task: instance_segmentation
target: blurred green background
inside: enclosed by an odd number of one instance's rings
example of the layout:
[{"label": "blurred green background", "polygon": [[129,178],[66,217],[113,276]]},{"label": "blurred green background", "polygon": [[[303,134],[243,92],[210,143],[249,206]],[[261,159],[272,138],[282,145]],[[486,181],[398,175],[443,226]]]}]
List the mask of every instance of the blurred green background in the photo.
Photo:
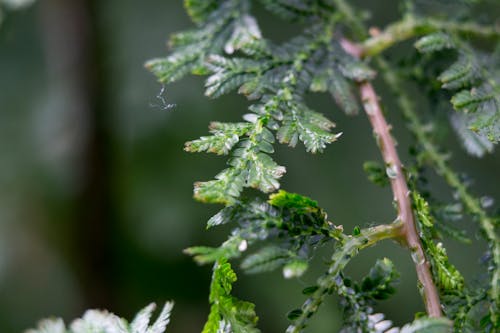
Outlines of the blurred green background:
[{"label": "blurred green background", "polygon": [[[228,227],[205,231],[205,223],[220,207],[203,205],[192,200],[193,181],[211,179],[225,164],[224,158],[183,152],[183,142],[206,134],[209,120],[239,120],[248,104],[242,96],[232,95],[213,100],[204,98],[202,78],[190,77],[165,89],[166,103],[176,103],[176,108],[164,109],[157,96],[162,88],[143,67],[145,60],[167,54],[165,44],[170,33],[192,27],[180,1],[166,0],[70,0],[41,0],[25,10],[6,13],[0,31],[0,332],[20,332],[34,325],[40,318],[57,315],[68,321],[90,308],[106,308],[128,319],[147,303],[176,300],[170,332],[200,332],[208,312],[209,267],[199,267],[181,251],[191,245],[216,245],[227,236]],[[388,189],[377,188],[368,182],[361,167],[364,160],[380,160],[366,117],[345,117],[333,104],[329,96],[311,95],[309,104],[336,121],[344,135],[321,155],[306,154],[301,148],[278,147],[276,160],[289,170],[283,179],[282,188],[310,196],[326,208],[331,220],[351,231],[354,226],[389,222],[395,217]],[[286,312],[299,306],[304,299],[299,290],[315,281],[331,251],[326,249],[315,257],[316,266],[301,280],[284,281],[279,272],[254,276],[241,275],[234,289],[237,296],[255,303],[263,332],[283,332],[287,325]],[[375,259],[387,256],[396,262],[402,277],[397,296],[376,308],[398,324],[410,321],[414,312],[423,309],[415,284],[415,275],[409,255],[390,242],[360,254],[347,269],[355,278],[367,272]],[[474,176],[474,192],[500,198],[499,174],[500,155],[498,151],[480,160],[465,156],[452,132],[445,141],[454,156],[453,166]],[[470,278],[482,272],[478,260],[485,248],[479,241],[470,246],[448,241],[450,259]],[[284,40],[300,29],[274,18],[257,6],[256,12],[265,35],[277,41]],[[320,311],[321,316],[312,322],[311,332],[335,332],[340,320],[336,299],[332,298]],[[375,1],[370,4],[373,15],[372,23],[383,26],[398,15],[398,1]],[[396,110],[389,104],[386,108],[403,157],[408,161],[408,135]],[[431,187],[443,199],[452,195],[438,178],[430,175]],[[470,228],[473,240],[478,240],[478,231]]]}]

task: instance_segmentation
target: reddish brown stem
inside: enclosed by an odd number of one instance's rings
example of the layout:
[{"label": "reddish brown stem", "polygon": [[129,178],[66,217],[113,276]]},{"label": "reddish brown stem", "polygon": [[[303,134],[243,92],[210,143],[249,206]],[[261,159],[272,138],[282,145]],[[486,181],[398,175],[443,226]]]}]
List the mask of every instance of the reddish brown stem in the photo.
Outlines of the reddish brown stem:
[{"label": "reddish brown stem", "polygon": [[[433,281],[429,263],[425,256],[422,244],[416,228],[413,211],[409,197],[410,192],[402,169],[402,165],[395,147],[395,143],[390,133],[391,127],[387,123],[382,111],[377,95],[371,83],[367,81],[359,83],[359,90],[365,111],[369,118],[375,136],[387,168],[387,173],[390,178],[391,186],[395,201],[398,208],[398,219],[403,222],[402,235],[408,247],[412,253],[412,257],[415,263],[417,275],[421,288],[427,313],[431,317],[438,317],[442,316],[439,295],[436,287]],[[354,44],[346,40],[342,40],[342,46],[346,52],[358,58],[361,54],[361,50]]]}]

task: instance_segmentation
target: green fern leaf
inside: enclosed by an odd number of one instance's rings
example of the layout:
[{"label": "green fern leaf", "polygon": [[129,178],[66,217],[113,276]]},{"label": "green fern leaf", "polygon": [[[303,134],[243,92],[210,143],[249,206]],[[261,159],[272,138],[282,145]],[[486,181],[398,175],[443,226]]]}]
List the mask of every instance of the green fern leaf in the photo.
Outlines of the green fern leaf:
[{"label": "green fern leaf", "polygon": [[268,65],[253,60],[242,58],[236,58],[230,59],[216,55],[208,56],[207,63],[208,69],[213,73],[207,80],[205,85],[207,89],[206,90],[205,95],[209,97],[216,98],[233,90],[241,86],[245,83],[254,79],[260,72],[265,70],[268,66]]},{"label": "green fern leaf", "polygon": [[[355,61],[351,58],[345,57],[344,62],[339,65],[339,69],[343,76],[357,82],[361,82],[371,80],[375,78],[376,74],[368,65],[363,62],[359,61]],[[350,60],[346,62],[345,60]]]},{"label": "green fern leaf", "polygon": [[329,241],[342,239],[342,228],[335,226],[326,220],[326,214],[312,199],[295,194],[281,191],[271,195],[268,203],[257,199],[249,202],[239,202],[224,208],[209,220],[208,227],[234,222],[238,222],[239,226],[232,230],[231,235],[219,248],[205,247],[192,247],[185,250],[187,254],[193,255],[198,263],[202,264],[214,262],[222,258],[236,258],[241,256],[249,247],[258,242],[273,239],[276,244],[272,247],[263,249],[252,254],[243,260],[242,267],[250,272],[258,272],[275,269],[283,266],[283,272],[286,277],[293,277],[301,275],[307,268],[307,261],[316,247]]},{"label": "green fern leaf", "polygon": [[320,68],[311,81],[310,90],[314,92],[328,92],[331,94],[339,108],[348,115],[357,115],[360,109],[358,101],[348,81],[338,70],[334,69],[329,64],[328,68]]},{"label": "green fern leaf", "polygon": [[258,53],[264,53],[266,50],[266,45],[262,38],[262,34],[254,17],[246,14],[244,14],[234,23],[235,25],[233,32],[231,36],[224,46],[224,51],[228,54],[232,54],[236,51],[241,50],[248,55],[254,55]]},{"label": "green fern leaf", "polygon": [[470,90],[462,90],[452,97],[451,102],[455,109],[462,110],[467,113],[471,113],[476,112],[479,105],[484,102],[491,100],[494,96],[489,93],[483,88],[473,88]]},{"label": "green fern leaf", "polygon": [[240,256],[240,252],[239,247],[247,241],[243,240],[236,237],[231,237],[219,247],[214,247],[198,246],[187,248],[183,252],[194,257],[193,258],[198,264],[202,265],[215,262],[223,258],[229,258],[227,259],[235,258]]},{"label": "green fern leaf", "polygon": [[435,243],[433,239],[431,231],[434,224],[434,219],[430,211],[429,204],[418,192],[414,191],[412,196],[414,204],[414,208],[418,222],[422,230],[422,239],[425,249],[428,254],[429,259],[431,263],[431,267],[436,278],[437,285],[440,287],[443,292],[448,291],[458,291],[463,290],[465,284],[465,280],[455,266],[450,263],[445,249],[442,243]]},{"label": "green fern leaf", "polygon": [[[265,193],[271,192],[277,190],[280,185],[278,180],[285,172],[285,168],[275,163],[269,155],[262,153],[258,153],[254,155],[253,160],[249,165],[247,182],[248,186],[258,189]],[[260,145],[258,149],[262,151],[263,145]]]},{"label": "green fern leaf", "polygon": [[[451,97],[451,103],[456,110],[466,114],[460,117],[452,117],[452,121],[455,128],[459,127],[466,122],[468,128],[479,135],[476,137],[458,132],[467,151],[477,156],[481,156],[486,152],[491,151],[491,145],[482,143],[487,139],[494,144],[500,142],[500,100],[497,68],[500,63],[498,59],[498,50],[489,55],[485,55],[457,37],[452,42],[450,36],[439,33],[422,37],[415,45],[422,52],[432,52],[448,48],[456,48],[459,53],[459,59],[438,76],[438,80],[442,82],[442,88],[450,90],[460,90]],[[484,70],[488,67],[492,67],[492,71]],[[472,87],[469,89],[463,88]]]},{"label": "green fern leaf", "polygon": [[448,34],[441,32],[430,34],[420,38],[415,44],[415,47],[422,53],[430,53],[446,49],[450,49],[455,47],[452,38]]},{"label": "green fern leaf", "polygon": [[258,320],[252,303],[239,300],[231,295],[232,285],[237,279],[236,275],[227,260],[221,258],[214,266],[209,298],[211,305],[210,314],[202,332],[207,333],[233,332],[238,333],[256,333],[260,332],[255,326]]},{"label": "green fern leaf", "polygon": [[458,60],[454,63],[446,70],[438,76],[438,80],[441,81],[443,88],[453,90],[463,88],[470,85],[474,83],[477,78],[478,74],[477,64],[475,64],[472,58],[465,55],[461,55]]},{"label": "green fern leaf", "polygon": [[315,213],[319,211],[320,209],[318,205],[318,202],[309,198],[296,193],[292,193],[282,190],[277,193],[271,194],[268,201],[271,205],[278,207],[292,210],[298,214]]},{"label": "green fern leaf", "polygon": [[351,87],[347,81],[340,75],[336,75],[331,77],[331,78],[328,90],[333,97],[338,106],[348,115],[357,115],[360,109],[358,101]]},{"label": "green fern leaf", "polygon": [[412,323],[408,325],[406,325],[401,329],[400,333],[452,333],[452,322],[446,318],[419,318]]},{"label": "green fern leaf", "polygon": [[460,137],[462,145],[469,154],[478,157],[482,157],[487,153],[491,153],[494,147],[493,144],[493,140],[489,140],[483,136],[481,136],[475,133],[468,128],[468,124],[471,122],[468,116],[460,113],[456,113],[451,115],[451,122],[456,134]]},{"label": "green fern leaf", "polygon": [[500,143],[500,95],[497,93],[496,97],[481,104],[478,109],[477,113],[464,115],[467,120],[469,129],[478,134],[482,137],[487,138],[491,142],[495,144]]},{"label": "green fern leaf", "polygon": [[241,25],[237,24],[243,15],[247,15],[245,11],[240,10],[241,2],[238,0],[207,1],[193,0],[185,0],[185,4],[189,14],[195,22],[199,24],[199,29],[172,35],[170,43],[173,52],[165,58],[154,59],[146,63],[146,67],[157,76],[158,80],[163,83],[171,83],[180,79],[189,73],[201,75],[207,74],[206,58],[210,55],[223,54],[225,46],[228,42],[233,34],[235,29],[241,32]]},{"label": "green fern leaf", "polygon": [[247,172],[232,168],[224,170],[216,176],[216,180],[195,183],[194,188],[194,198],[202,202],[211,203],[218,203],[228,205],[233,204],[238,196],[239,196],[245,185],[247,176],[246,177]]},{"label": "green fern leaf", "polygon": [[252,129],[249,123],[224,123],[213,122],[210,126],[210,132],[214,135],[210,136],[204,136],[199,139],[187,142],[185,145],[185,151],[192,152],[200,152],[204,151],[217,154],[218,155],[227,155],[240,140],[241,137],[248,133]]},{"label": "green fern leaf", "polygon": [[438,243],[434,246],[431,246],[432,250],[428,251],[433,255],[432,261],[437,272],[438,279],[439,285],[443,290],[450,291],[458,291],[463,290],[464,286],[464,278],[456,268],[450,263],[445,249],[442,243]]},{"label": "green fern leaf", "polygon": [[248,273],[252,274],[265,272],[274,270],[285,265],[288,260],[294,255],[287,250],[276,246],[268,246],[261,249],[254,254],[248,256],[242,261],[241,268],[243,269]]},{"label": "green fern leaf", "polygon": [[201,24],[205,22],[207,18],[217,7],[218,1],[216,0],[184,0],[184,5],[187,12],[189,16],[190,16],[194,23]]},{"label": "green fern leaf", "polygon": [[288,112],[285,115],[281,126],[277,133],[277,138],[280,143],[286,143],[290,146],[295,146],[298,140],[302,141],[307,151],[312,153],[321,152],[326,148],[326,145],[337,140],[341,133],[337,134],[333,134],[328,131],[335,126],[335,124],[320,114],[309,109],[304,106],[290,104]]}]

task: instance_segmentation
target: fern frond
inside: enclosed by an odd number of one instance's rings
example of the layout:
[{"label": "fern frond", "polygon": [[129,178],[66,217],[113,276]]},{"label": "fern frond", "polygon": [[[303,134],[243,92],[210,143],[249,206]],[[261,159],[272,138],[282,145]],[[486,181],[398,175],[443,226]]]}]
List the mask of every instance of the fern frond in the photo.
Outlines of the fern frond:
[{"label": "fern frond", "polygon": [[485,137],[481,136],[474,132],[470,131],[467,125],[471,121],[468,119],[468,115],[464,114],[457,113],[451,115],[451,123],[457,134],[460,138],[463,146],[468,153],[473,156],[480,157],[484,156],[487,153],[491,153],[495,145]]},{"label": "fern frond", "polygon": [[293,253],[284,248],[279,247],[275,246],[268,246],[261,249],[253,254],[248,256],[242,261],[241,266],[247,273],[260,273],[274,270],[278,268],[283,267],[286,262],[292,257],[293,257]]},{"label": "fern frond", "polygon": [[230,236],[228,240],[227,240],[218,247],[197,246],[188,248],[184,250],[184,254],[185,253],[192,256],[197,263],[202,265],[215,262],[222,258],[226,258],[231,259],[239,257],[247,248],[248,244],[247,240],[242,238],[238,233],[234,235]]},{"label": "fern frond", "polygon": [[337,73],[330,73],[329,77],[328,90],[341,110],[342,110],[348,115],[357,115],[360,109],[359,105],[358,100],[353,91],[351,86],[345,78]]},{"label": "fern frond", "polygon": [[340,62],[339,63],[339,69],[343,76],[356,82],[370,81],[375,78],[376,74],[366,63],[348,56],[339,57]]},{"label": "fern frond", "polygon": [[227,260],[221,258],[214,266],[209,298],[211,305],[210,314],[202,332],[207,333],[236,332],[234,333],[256,333],[260,332],[255,326],[258,320],[254,308],[255,306],[251,303],[239,300],[231,295],[232,285],[237,279],[236,275]]},{"label": "fern frond", "polygon": [[[209,55],[223,54],[225,48],[235,47],[236,38],[242,44],[242,37],[237,37],[243,33],[242,22],[250,23],[252,19],[247,13],[248,4],[246,0],[201,1],[196,0],[185,0],[186,7],[193,20],[200,25],[198,29],[173,35],[170,42],[173,52],[166,58],[154,59],[146,63],[146,67],[155,74],[161,83],[170,83],[178,80],[190,73],[197,74],[207,74],[206,59]],[[255,28],[251,28],[252,38],[259,36],[255,32]]]},{"label": "fern frond", "polygon": [[184,0],[184,5],[186,10],[188,14],[195,23],[199,24],[204,23],[213,11],[217,8],[218,2],[217,0]]},{"label": "fern frond", "polygon": [[341,133],[335,134],[328,132],[335,124],[322,115],[309,109],[303,105],[289,103],[289,110],[285,115],[281,126],[276,135],[280,143],[285,143],[292,147],[295,146],[298,140],[302,141],[307,151],[312,153],[321,152],[326,148],[326,145],[337,140]]},{"label": "fern frond", "polygon": [[[500,61],[497,54],[485,55],[476,50],[458,36],[451,36],[439,33],[422,37],[415,45],[421,52],[430,53],[447,48],[457,49],[458,59],[437,77],[444,89],[455,91],[451,99],[451,103],[454,109],[462,113],[461,118],[455,118],[455,122],[467,123],[468,130],[489,141],[494,144],[500,142],[500,90],[498,82],[500,78]],[[471,148],[471,135],[462,134],[464,129],[460,127],[462,131],[458,133],[466,148]],[[491,149],[467,149],[467,151],[479,156]],[[485,141],[479,138],[478,142]]]},{"label": "fern frond", "polygon": [[415,47],[422,53],[430,53],[438,51],[441,51],[445,49],[450,49],[455,48],[455,44],[451,36],[443,32],[436,32],[422,37],[415,43]]},{"label": "fern frond", "polygon": [[[272,145],[274,141],[274,136],[265,125],[269,116],[267,115],[247,114],[245,117],[250,124],[248,127],[234,126],[240,128],[244,128],[248,137],[246,140],[239,140],[237,147],[233,150],[231,158],[228,163],[231,166],[217,175],[215,180],[204,182],[195,183],[194,197],[203,202],[228,204],[233,204],[239,196],[244,187],[252,187],[267,193],[278,189],[280,185],[278,180],[286,171],[284,167],[278,165],[268,154],[274,152]],[[212,149],[224,153],[226,147],[233,147],[236,140],[235,136],[229,130],[229,134],[220,133],[219,138],[213,139],[211,143],[217,142],[217,145],[204,145],[210,139],[201,139],[201,141],[195,141],[195,146],[202,148]],[[224,142],[218,139],[230,138]],[[188,147],[192,147],[193,143],[188,143]]]},{"label": "fern frond", "polygon": [[265,247],[247,256],[242,263],[242,268],[250,273],[262,272],[282,268],[284,277],[288,278],[300,276],[305,272],[308,266],[308,261],[317,247],[330,241],[342,239],[342,228],[334,225],[326,220],[326,215],[316,202],[300,195],[281,191],[270,196],[269,203],[256,199],[250,202],[239,203],[226,207],[209,220],[209,226],[225,224],[231,222],[238,222],[239,226],[233,229],[230,238],[217,248],[205,247],[193,247],[186,250],[198,263],[203,264],[213,262],[223,258],[230,259],[240,257],[250,246],[262,241],[273,241],[275,245]]},{"label": "fern frond", "polygon": [[190,141],[185,144],[185,150],[189,152],[202,152],[204,151],[221,155],[227,155],[240,140],[240,138],[247,134],[251,129],[251,123],[226,123],[212,122],[209,127],[212,134],[212,136],[206,136],[196,140]]},{"label": "fern frond", "polygon": [[219,203],[228,205],[234,203],[236,198],[238,197],[246,184],[246,171],[243,171],[232,168],[224,170],[216,176],[214,180],[203,182],[196,182],[194,185],[194,198],[202,202],[213,203]]},{"label": "fern frond", "polygon": [[[362,249],[372,245],[375,240],[379,241],[385,238],[390,238],[393,233],[397,233],[400,225],[398,222],[391,225],[383,225],[358,231],[357,236],[344,236],[340,238],[336,245],[336,249],[332,256],[330,265],[327,272],[317,280],[317,285],[312,289],[307,300],[305,301],[300,309],[294,310],[294,315],[292,319],[292,323],[287,329],[286,333],[295,333],[302,332],[307,325],[309,318],[313,316],[318,310],[327,295],[333,291],[338,293],[351,307],[346,307],[348,317],[354,316],[348,321],[355,325],[361,324],[361,330],[368,325],[366,315],[371,313],[371,306],[367,303],[359,287],[354,286],[350,280],[344,278],[342,272],[351,259]],[[378,265],[382,266],[373,270],[370,274],[365,286],[365,290],[367,297],[372,291],[372,295],[378,295],[382,298],[393,292],[391,285],[397,277],[397,273],[394,272],[394,267],[389,260],[378,261]],[[383,284],[381,288],[376,287],[376,281]],[[360,291],[360,298],[356,298],[357,291]],[[354,292],[355,288],[359,289]]]},{"label": "fern frond", "polygon": [[473,57],[469,55],[463,54],[459,56],[458,60],[449,67],[443,72],[439,75],[437,79],[442,83],[442,88],[452,90],[460,89],[474,84],[477,79],[479,75],[479,70],[478,65]]},{"label": "fern frond", "polygon": [[261,62],[245,58],[228,58],[217,55],[212,55],[207,58],[207,66],[212,74],[208,78],[205,85],[207,89],[205,93],[208,97],[216,98],[233,90],[240,87],[245,83],[253,79],[271,66],[270,63]]},{"label": "fern frond", "polygon": [[450,263],[447,255],[446,250],[440,242],[436,244],[433,239],[432,230],[434,223],[434,219],[431,214],[428,202],[416,191],[413,191],[412,197],[417,220],[420,226],[424,248],[431,263],[431,267],[435,277],[436,283],[443,293],[450,291],[455,291],[455,292],[463,290],[466,281],[456,267]]},{"label": "fern frond", "polygon": [[401,330],[400,333],[451,333],[452,329],[452,322],[446,318],[420,318],[409,324],[405,325]]},{"label": "fern frond", "polygon": [[236,51],[240,50],[247,55],[253,55],[262,54],[267,52],[267,47],[266,42],[262,39],[262,35],[259,27],[254,17],[244,14],[235,21],[235,26],[231,36],[224,46],[224,51],[228,54],[232,54]]}]

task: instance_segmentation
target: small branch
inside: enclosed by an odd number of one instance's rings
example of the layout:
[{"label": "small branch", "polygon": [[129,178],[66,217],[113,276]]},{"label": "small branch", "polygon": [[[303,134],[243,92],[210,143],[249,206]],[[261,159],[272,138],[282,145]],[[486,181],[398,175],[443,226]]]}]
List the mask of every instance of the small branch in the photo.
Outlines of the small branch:
[{"label": "small branch", "polygon": [[[412,252],[412,257],[414,260],[418,279],[422,286],[423,296],[427,313],[432,317],[439,317],[442,315],[439,297],[436,286],[433,281],[430,269],[430,265],[425,256],[422,244],[418,235],[411,204],[409,197],[409,191],[403,171],[401,162],[395,147],[395,143],[390,133],[390,127],[387,123],[384,116],[376,94],[372,84],[366,81],[359,84],[360,95],[364,106],[365,111],[368,116],[370,121],[387,169],[387,173],[390,179],[393,195],[398,208],[398,218],[404,223],[403,233],[407,246]],[[340,42],[345,51],[356,57],[361,53],[351,41],[343,40]]]},{"label": "small branch", "polygon": [[363,57],[372,56],[379,54],[385,50],[398,43],[409,39],[415,37],[438,31],[446,31],[457,34],[468,35],[472,35],[483,38],[500,38],[500,27],[496,26],[482,26],[474,23],[446,21],[433,19],[422,19],[407,15],[405,18],[388,26],[381,32],[375,36],[365,40],[360,46]]},{"label": "small branch", "polygon": [[360,235],[346,237],[341,248],[333,254],[331,261],[332,263],[325,275],[318,279],[318,288],[306,301],[302,307],[302,313],[287,329],[286,333],[299,333],[305,328],[308,320],[318,309],[323,302],[325,297],[329,295],[328,291],[333,290],[337,287],[337,278],[339,274],[346,266],[353,257],[361,250],[371,246],[385,239],[394,239],[400,237],[402,233],[403,223],[399,220],[391,224],[384,224],[361,230]]},{"label": "small branch", "polygon": [[[385,60],[377,57],[377,63],[381,70],[384,80],[392,91],[397,96],[397,101],[404,116],[408,121],[409,125],[409,129],[416,138],[425,153],[426,160],[430,163],[437,173],[444,177],[449,186],[455,190],[459,198],[468,211],[478,218],[481,227],[487,240],[492,246],[491,251],[495,269],[492,273],[491,284],[492,287],[490,292],[492,299],[496,299],[496,309],[500,308],[500,237],[495,231],[494,221],[492,220],[481,206],[479,200],[472,195],[456,173],[447,163],[446,156],[439,152],[438,147],[433,143],[431,138],[425,129],[426,127],[420,120],[415,111],[415,107],[409,97],[401,91],[401,87],[402,83],[389,67]],[[498,316],[497,310],[493,309],[492,313],[492,317]]]}]

